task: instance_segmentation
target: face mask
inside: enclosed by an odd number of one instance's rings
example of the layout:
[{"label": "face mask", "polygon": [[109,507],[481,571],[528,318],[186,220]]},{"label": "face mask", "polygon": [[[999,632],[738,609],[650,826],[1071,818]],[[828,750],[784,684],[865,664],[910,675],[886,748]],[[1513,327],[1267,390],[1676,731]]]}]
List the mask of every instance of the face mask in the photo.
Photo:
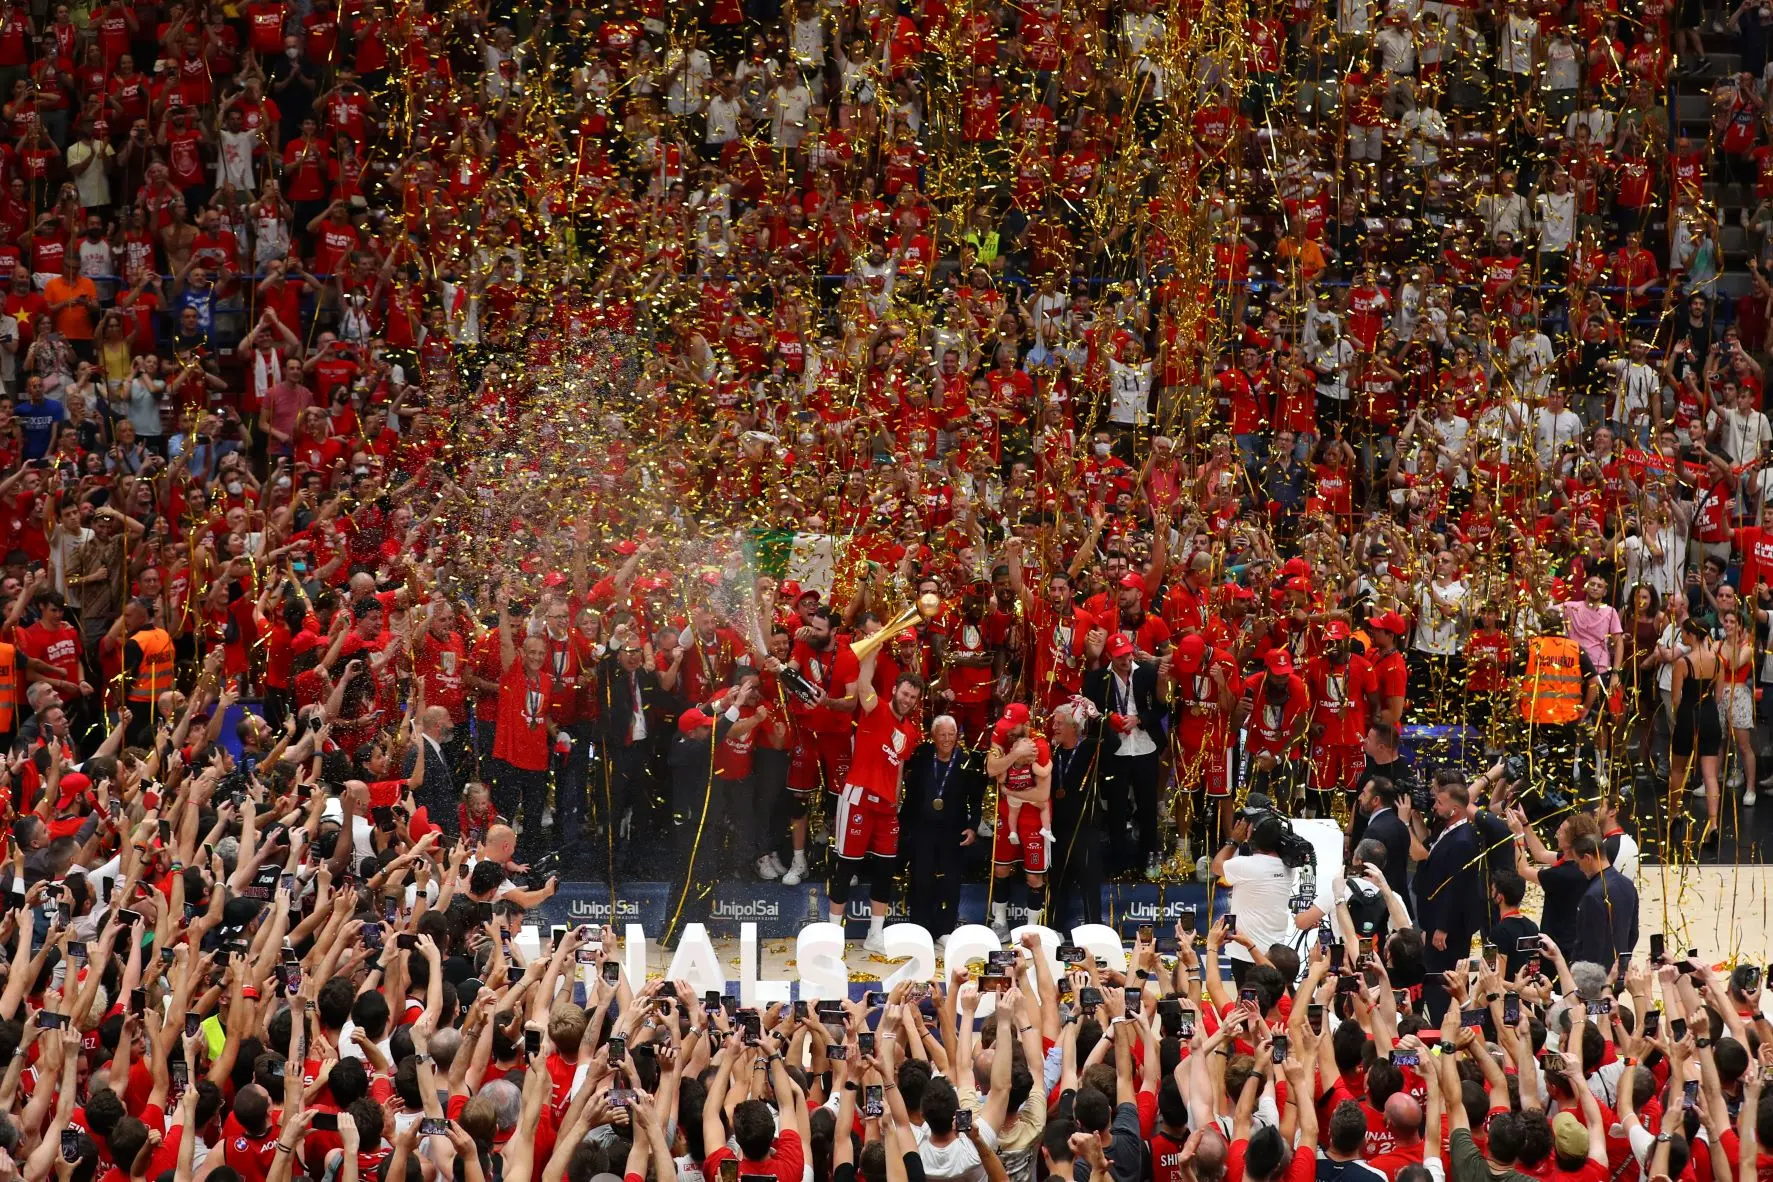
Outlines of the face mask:
[{"label": "face mask", "polygon": [[1110,449],[1110,445],[1106,443],[1097,443],[1093,445],[1094,454],[1099,458],[1105,458],[1109,455]]},{"label": "face mask", "polygon": [[1385,560],[1377,560],[1374,565],[1375,575],[1383,577],[1389,573],[1389,563]]},{"label": "face mask", "polygon": [[287,47],[285,51],[287,58],[292,61],[299,60],[301,51],[299,47]]},{"label": "face mask", "polygon": [[285,490],[291,487],[291,481],[289,477],[279,477],[275,482],[275,487],[280,490]]},{"label": "face mask", "polygon": [[239,481],[231,481],[226,484],[226,491],[231,495],[240,495],[243,490],[243,483]]},{"label": "face mask", "polygon": [[815,433],[807,432],[799,435],[799,442],[804,446],[810,446],[817,442]]},{"label": "face mask", "polygon": [[361,466],[354,469],[354,475],[361,477],[368,476],[370,472],[369,468],[365,466]]}]

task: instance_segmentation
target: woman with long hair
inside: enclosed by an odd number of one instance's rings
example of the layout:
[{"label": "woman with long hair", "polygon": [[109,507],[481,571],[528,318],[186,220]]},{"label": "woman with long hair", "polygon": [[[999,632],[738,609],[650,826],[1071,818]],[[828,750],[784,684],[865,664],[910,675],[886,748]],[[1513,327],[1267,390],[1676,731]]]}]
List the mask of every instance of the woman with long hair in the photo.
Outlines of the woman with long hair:
[{"label": "woman with long hair", "polygon": [[1652,724],[1660,704],[1657,683],[1658,663],[1655,649],[1665,623],[1657,590],[1646,583],[1633,584],[1626,598],[1626,609],[1622,620],[1624,636],[1622,672],[1626,680],[1630,726],[1634,728],[1639,766],[1648,766],[1651,756]]},{"label": "woman with long hair", "polygon": [[1744,788],[1743,806],[1753,806],[1756,802],[1756,753],[1754,741],[1754,685],[1755,660],[1754,637],[1739,610],[1722,613],[1723,639],[1717,651],[1722,667],[1718,706],[1721,720],[1734,736]]},{"label": "woman with long hair", "polygon": [[1670,693],[1674,707],[1668,806],[1668,833],[1672,834],[1676,813],[1681,807],[1695,756],[1703,779],[1707,824],[1700,840],[1715,839],[1719,792],[1718,770],[1723,744],[1723,729],[1714,689],[1722,668],[1715,642],[1703,624],[1690,617],[1682,623],[1682,637],[1689,650],[1673,663]]}]

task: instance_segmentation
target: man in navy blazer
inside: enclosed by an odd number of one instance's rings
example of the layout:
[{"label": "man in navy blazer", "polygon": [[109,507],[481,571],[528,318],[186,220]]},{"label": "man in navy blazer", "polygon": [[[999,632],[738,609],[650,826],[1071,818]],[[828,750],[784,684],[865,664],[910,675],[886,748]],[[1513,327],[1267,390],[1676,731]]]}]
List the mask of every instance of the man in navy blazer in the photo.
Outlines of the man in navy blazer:
[{"label": "man in navy blazer", "polygon": [[1481,929],[1486,913],[1486,897],[1482,877],[1482,864],[1477,833],[1469,821],[1469,792],[1464,782],[1454,781],[1435,785],[1434,813],[1443,826],[1415,874],[1416,924],[1425,936],[1423,999],[1433,1022],[1439,1023],[1449,1001],[1439,974],[1453,970],[1470,954],[1472,937]]}]

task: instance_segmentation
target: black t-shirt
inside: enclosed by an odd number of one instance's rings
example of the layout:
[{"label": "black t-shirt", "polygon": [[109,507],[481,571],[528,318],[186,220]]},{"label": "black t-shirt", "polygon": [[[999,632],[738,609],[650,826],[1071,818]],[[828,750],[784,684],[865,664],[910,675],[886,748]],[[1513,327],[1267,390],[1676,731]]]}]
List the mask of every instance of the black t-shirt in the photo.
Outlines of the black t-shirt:
[{"label": "black t-shirt", "polygon": [[1539,879],[1545,898],[1541,930],[1555,941],[1561,950],[1569,948],[1577,930],[1577,918],[1580,901],[1588,886],[1588,878],[1574,861],[1565,860],[1557,864],[1540,868]]},{"label": "black t-shirt", "polygon": [[1536,938],[1540,931],[1538,925],[1528,917],[1517,913],[1500,919],[1492,928],[1491,941],[1500,951],[1506,979],[1512,980],[1534,953],[1517,951],[1521,940],[1529,937]]}]

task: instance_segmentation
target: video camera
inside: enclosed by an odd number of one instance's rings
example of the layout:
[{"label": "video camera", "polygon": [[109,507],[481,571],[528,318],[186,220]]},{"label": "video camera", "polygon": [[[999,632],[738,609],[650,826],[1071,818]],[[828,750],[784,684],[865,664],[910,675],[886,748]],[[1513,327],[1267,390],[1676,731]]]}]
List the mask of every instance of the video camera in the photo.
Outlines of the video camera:
[{"label": "video camera", "polygon": [[[1315,864],[1315,848],[1309,840],[1298,835],[1293,829],[1289,820],[1276,811],[1268,797],[1262,793],[1251,792],[1235,818],[1249,822],[1252,844],[1259,848],[1264,845],[1272,845],[1275,853],[1289,869],[1296,869]],[[1260,842],[1256,840],[1257,829],[1272,824],[1273,828]]]}]

